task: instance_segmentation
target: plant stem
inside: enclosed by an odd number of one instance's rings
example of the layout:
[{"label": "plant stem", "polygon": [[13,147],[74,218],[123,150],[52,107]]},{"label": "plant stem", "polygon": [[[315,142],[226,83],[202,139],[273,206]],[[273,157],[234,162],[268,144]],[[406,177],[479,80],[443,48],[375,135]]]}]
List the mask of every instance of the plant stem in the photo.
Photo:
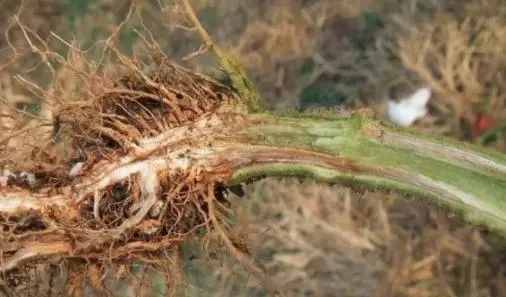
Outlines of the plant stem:
[{"label": "plant stem", "polygon": [[[298,115],[278,116],[270,114],[258,114],[250,117],[262,123],[250,126],[249,133],[259,139],[259,144],[274,146],[278,148],[296,148],[326,154],[324,157],[313,159],[316,163],[308,165],[306,158],[298,159],[296,155],[282,161],[273,157],[270,164],[255,164],[238,170],[232,177],[232,182],[244,181],[258,176],[271,175],[285,176],[290,175],[307,176],[327,182],[341,182],[352,186],[398,190],[404,193],[426,198],[461,214],[466,219],[476,224],[483,224],[506,235],[506,157],[471,145],[466,145],[447,138],[430,138],[412,133],[375,121],[368,115],[360,114],[347,118],[330,118],[302,116]],[[181,0],[189,19],[195,27],[202,40],[215,54],[231,77],[241,99],[249,108],[250,112],[259,111],[258,93],[239,63],[216,45],[198,20],[188,0]],[[336,158],[342,163],[336,166]]]},{"label": "plant stem", "polygon": [[[431,138],[395,128],[375,120],[368,115],[360,113],[346,118],[329,118],[306,116],[279,116],[268,114],[251,116],[259,123],[249,128],[249,133],[257,138],[259,144],[265,144],[277,147],[296,148],[324,154],[325,158],[311,164],[301,160],[274,162],[267,164],[256,164],[239,169],[232,177],[231,183],[237,183],[268,175],[309,177],[320,181],[342,183],[355,187],[383,190],[391,190],[427,199],[463,216],[467,220],[478,225],[483,225],[506,236],[506,158],[501,154],[472,145],[465,144],[446,138]],[[336,167],[336,159],[342,160]]]},{"label": "plant stem", "polygon": [[[458,214],[473,224],[482,225],[502,236],[506,236],[506,157],[498,153],[445,138],[431,138],[395,128],[376,120],[366,113],[358,112],[350,116],[312,116],[296,114],[279,115],[266,113],[249,115],[232,113],[216,114],[199,120],[195,128],[194,123],[174,128],[156,137],[139,140],[129,153],[106,163],[100,162],[92,166],[78,179],[70,185],[60,189],[33,191],[8,186],[0,189],[0,213],[7,217],[16,217],[28,210],[45,221],[47,209],[51,209],[53,215],[47,223],[52,229],[32,233],[14,246],[5,247],[0,252],[16,251],[0,268],[0,272],[8,270],[34,257],[47,256],[48,247],[39,243],[43,239],[66,246],[72,241],[61,227],[69,223],[86,225],[88,218],[79,215],[79,206],[95,198],[90,193],[106,191],[118,183],[138,175],[148,168],[158,182],[166,181],[163,177],[190,174],[193,180],[211,185],[210,181],[232,185],[268,176],[296,176],[329,183],[338,183],[364,189],[396,191],[406,195],[425,198]],[[101,244],[119,236],[115,229],[96,230],[80,229],[80,236],[94,238],[100,236]],[[128,229],[135,229],[146,218],[136,215],[123,221],[135,220],[136,224],[128,225]],[[68,250],[69,255],[78,256],[89,248],[84,242],[79,250]],[[98,240],[86,243],[98,249]],[[149,181],[138,179],[144,185]]]}]

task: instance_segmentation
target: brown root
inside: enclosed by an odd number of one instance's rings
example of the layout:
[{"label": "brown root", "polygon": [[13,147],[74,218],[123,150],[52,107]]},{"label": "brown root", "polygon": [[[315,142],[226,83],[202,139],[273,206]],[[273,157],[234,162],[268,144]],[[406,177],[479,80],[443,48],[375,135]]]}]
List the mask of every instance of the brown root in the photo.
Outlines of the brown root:
[{"label": "brown root", "polygon": [[[154,44],[146,40],[146,56],[127,57],[108,44],[104,51],[115,58],[98,65],[90,62],[80,50],[69,44],[70,53],[67,59],[55,53],[53,62],[60,67],[47,91],[19,78],[44,97],[44,110],[48,116],[43,119],[31,118],[24,129],[12,122],[1,121],[0,153],[2,157],[0,177],[0,251],[0,272],[7,273],[54,259],[83,259],[87,261],[121,261],[138,257],[141,262],[150,262],[149,257],[165,257],[163,250],[174,249],[187,238],[193,236],[199,228],[209,227],[207,189],[222,182],[242,160],[232,163],[223,158],[232,144],[244,140],[244,135],[240,133],[247,125],[241,110],[235,107],[235,95],[230,89],[211,79],[181,67],[171,60]],[[15,104],[29,99],[16,99],[2,106],[2,113],[11,113]],[[219,204],[223,202],[222,192],[213,197]],[[47,133],[39,134],[41,126]],[[29,31],[20,24],[22,30]]]},{"label": "brown root", "polygon": [[[229,212],[223,194],[219,189],[237,169],[254,163],[289,162],[295,158],[314,164],[323,164],[350,171],[354,167],[345,160],[307,151],[257,145],[246,133],[252,121],[234,101],[237,96],[232,91],[211,79],[184,69],[151,47],[153,63],[148,66],[141,64],[142,58],[128,58],[113,50],[120,65],[106,69],[94,66],[76,51],[64,67],[77,80],[72,85],[82,87],[66,94],[65,100],[61,99],[64,86],[54,83],[49,93],[53,117],[52,136],[37,147],[28,146],[21,155],[4,148],[6,172],[0,188],[0,227],[0,240],[5,243],[0,249],[0,271],[8,273],[20,267],[28,267],[46,261],[62,259],[81,259],[86,261],[119,263],[135,258],[145,263],[148,256],[161,257],[164,250],[175,248],[203,228],[221,234],[221,239],[228,243],[223,217]],[[251,262],[248,266],[260,278],[264,278]],[[35,181],[27,180],[31,173]],[[230,251],[236,251],[229,242]]]}]

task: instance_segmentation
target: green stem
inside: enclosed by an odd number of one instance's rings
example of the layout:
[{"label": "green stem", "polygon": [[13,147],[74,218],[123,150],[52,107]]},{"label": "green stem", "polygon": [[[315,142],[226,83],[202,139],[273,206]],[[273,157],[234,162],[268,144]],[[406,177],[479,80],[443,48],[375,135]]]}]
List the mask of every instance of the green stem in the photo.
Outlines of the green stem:
[{"label": "green stem", "polygon": [[478,225],[483,225],[506,236],[506,156],[469,144],[465,144],[446,138],[432,138],[395,128],[375,120],[370,115],[358,113],[350,117],[335,118],[297,115],[282,116],[269,114],[259,114],[250,116],[253,122],[248,131],[257,144],[273,146],[273,153],[275,148],[295,148],[305,152],[318,153],[321,158],[312,156],[309,161],[303,157],[282,160],[273,156],[273,162],[253,164],[236,171],[232,177],[232,183],[237,183],[268,175],[309,177],[323,182],[340,183],[356,187],[383,190],[393,190],[405,194],[428,199],[461,215],[467,220]]},{"label": "green stem", "polygon": [[[259,144],[267,144],[280,148],[298,148],[327,155],[318,162],[317,156],[305,154],[282,160],[273,158],[267,166],[261,162],[241,169],[233,175],[232,181],[238,182],[265,175],[291,175],[306,176],[328,182],[339,182],[361,187],[391,189],[425,198],[458,212],[466,219],[476,224],[482,224],[506,236],[506,157],[471,145],[467,145],[445,138],[429,138],[404,131],[375,121],[369,116],[361,114],[347,118],[329,118],[288,115],[284,117],[266,114],[251,116],[262,123],[254,125],[249,130],[250,135],[260,138]],[[188,16],[204,42],[220,60],[224,68],[231,77],[240,99],[248,108],[250,112],[261,112],[259,96],[254,86],[241,66],[235,59],[218,47],[201,25],[187,0],[182,1]],[[330,158],[333,156],[341,161],[340,165]],[[308,165],[308,160],[316,161]]]}]

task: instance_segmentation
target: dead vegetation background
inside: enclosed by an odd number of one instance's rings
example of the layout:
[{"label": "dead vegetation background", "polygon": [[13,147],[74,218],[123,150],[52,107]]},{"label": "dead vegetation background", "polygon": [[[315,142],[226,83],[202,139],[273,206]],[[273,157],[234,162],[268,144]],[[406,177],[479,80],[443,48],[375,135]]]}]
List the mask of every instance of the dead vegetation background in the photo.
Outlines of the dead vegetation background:
[{"label": "dead vegetation background", "polygon": [[[262,1],[254,0],[207,0],[193,2],[204,26],[220,45],[238,57],[261,91],[264,104],[271,108],[301,108],[340,106],[348,108],[370,107],[385,116],[386,101],[408,94],[418,87],[428,85],[436,92],[430,103],[430,115],[418,122],[414,128],[430,133],[450,135],[473,142],[471,131],[482,111],[504,120],[506,52],[506,36],[503,30],[506,12],[500,0],[422,0],[418,1],[376,0],[343,1],[321,0]],[[310,182],[266,180],[251,186],[243,198],[234,198],[236,225],[235,244],[251,252],[253,257],[271,276],[277,288],[293,296],[506,296],[504,255],[506,243],[443,213],[433,207],[385,193],[359,193],[346,188],[317,185]],[[113,33],[129,12],[130,0],[69,1],[35,0],[24,6],[17,19],[9,18],[18,10],[19,2],[13,0],[0,2],[0,28],[7,33],[0,41],[1,50],[9,55],[1,55],[2,131],[18,130],[52,116],[45,108],[51,104],[28,80],[34,81],[46,90],[59,90],[53,97],[61,99],[77,97],[80,86],[66,68],[51,69],[45,65],[44,53],[34,52],[19,24],[23,24],[42,38],[37,41],[37,48],[49,47],[65,55],[72,39],[92,59],[101,53],[92,43]],[[134,32],[146,26],[165,53],[190,68],[224,79],[215,69],[216,62],[210,54],[187,55],[199,49],[200,41],[195,33],[184,29],[181,16],[160,10],[158,1],[134,1],[141,10],[142,20],[133,16],[115,40],[120,50],[128,55],[141,49],[142,41]],[[235,261],[215,251],[200,259],[198,246],[190,246],[181,252],[183,261],[166,274],[175,278],[182,269],[188,274],[186,296],[267,296],[268,292]],[[138,277],[120,278],[129,274],[124,266],[107,268],[89,263],[83,276],[74,275],[58,267],[41,266],[33,272],[33,287],[23,289],[35,296],[41,292],[56,295],[70,282],[77,289],[85,278],[90,285],[83,288],[100,296],[115,292],[128,296],[152,296],[169,294],[156,282],[137,268]],[[45,130],[27,130],[8,143],[13,151],[32,136],[36,146]],[[105,278],[110,292],[99,290],[102,275],[108,273],[115,277]],[[3,287],[12,286],[13,279],[3,279]],[[500,138],[494,145],[499,149],[505,149]],[[19,52],[9,51],[10,42]],[[30,112],[38,113],[38,118],[29,117]]]}]

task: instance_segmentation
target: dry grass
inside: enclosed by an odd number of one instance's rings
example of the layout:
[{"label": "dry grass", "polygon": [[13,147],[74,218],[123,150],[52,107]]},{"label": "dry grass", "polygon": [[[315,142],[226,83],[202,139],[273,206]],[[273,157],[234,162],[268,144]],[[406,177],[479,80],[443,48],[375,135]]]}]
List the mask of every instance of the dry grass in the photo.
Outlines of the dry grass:
[{"label": "dry grass", "polygon": [[411,30],[411,34],[404,38],[400,39],[400,55],[405,66],[417,73],[429,87],[436,91],[444,108],[451,108],[454,114],[454,129],[457,135],[462,135],[460,125],[462,121],[468,124],[473,124],[477,119],[478,107],[486,101],[488,106],[486,112],[500,118],[504,118],[505,99],[504,82],[505,59],[503,53],[506,48],[506,36],[503,31],[505,11],[496,7],[501,7],[498,2],[488,1],[482,3],[473,2],[467,5],[458,13],[439,13],[431,23],[422,25]]},{"label": "dry grass", "polygon": [[[431,114],[419,122],[415,128],[429,133],[446,134],[469,140],[471,127],[475,124],[479,107],[487,102],[487,111],[503,120],[505,100],[502,92],[504,64],[502,56],[504,39],[501,28],[504,12],[496,1],[341,1],[279,1],[273,6],[254,5],[250,3],[232,4],[227,0],[210,2],[219,12],[223,25],[215,34],[221,44],[228,45],[227,49],[236,55],[252,74],[262,93],[266,104],[273,108],[284,108],[298,105],[305,109],[304,97],[313,96],[313,102],[320,105],[337,104],[353,108],[365,105],[373,108],[379,113],[385,116],[386,100],[399,98],[412,92],[418,87],[427,85],[433,89],[435,95],[430,104]],[[317,97],[325,97],[327,102],[318,101]]]},{"label": "dry grass", "polygon": [[[277,1],[275,5],[254,1],[209,0],[205,1],[193,1],[206,28],[225,49],[237,56],[250,73],[260,90],[265,104],[271,108],[306,107],[308,98],[326,98],[327,102],[312,100],[316,105],[339,104],[352,108],[363,106],[374,107],[378,113],[385,115],[386,100],[408,94],[418,87],[428,85],[434,89],[435,97],[431,104],[431,115],[420,122],[416,128],[432,133],[449,134],[469,140],[469,130],[476,118],[476,104],[487,98],[491,112],[500,110],[504,103],[500,90],[493,89],[502,84],[500,75],[491,75],[502,71],[500,30],[494,30],[501,24],[502,12],[493,1],[473,2],[464,0],[446,1],[431,0],[417,1],[339,1]],[[168,17],[156,6],[148,6],[145,1],[138,1],[143,21],[133,17],[125,28],[127,32],[120,44],[125,50],[124,42],[130,42],[133,50],[143,45],[141,40],[130,31],[147,25],[160,47],[172,58],[182,58],[199,48],[199,39],[194,33],[181,29],[181,15]],[[128,12],[128,0],[116,2],[117,11],[106,1],[98,1],[90,5],[88,13],[76,20],[76,37],[80,44],[90,46],[90,41],[109,36]],[[445,79],[435,70],[449,67],[450,60],[444,61],[444,48],[439,44],[430,45],[423,57],[419,50],[426,41],[448,40],[442,34],[452,34],[454,49],[474,57],[468,69],[460,69],[464,64],[452,65]],[[185,60],[185,65],[194,69],[207,71],[216,64],[213,57],[207,53]],[[471,41],[465,30],[474,32],[481,37]],[[452,54],[453,64],[465,58]],[[56,31],[65,38],[69,32]],[[171,6],[163,6],[162,10],[168,10]],[[477,55],[488,58],[474,59]],[[450,79],[453,72],[459,75]],[[456,34],[461,34],[458,44]]]},{"label": "dry grass", "polygon": [[[240,1],[211,0],[199,2],[201,19],[218,43],[238,57],[251,74],[263,95],[264,104],[272,108],[295,107],[308,87],[317,86],[346,107],[370,106],[383,115],[386,99],[399,97],[426,83],[437,92],[431,105],[432,115],[418,123],[417,128],[432,133],[453,135],[468,139],[468,127],[476,120],[476,104],[488,97],[493,111],[504,110],[503,56],[506,37],[500,29],[505,13],[495,1],[436,1],[336,1],[326,0],[269,2],[250,0]],[[276,288],[291,296],[506,296],[504,257],[505,243],[432,207],[384,193],[358,193],[346,188],[317,185],[306,181],[262,181],[248,190],[247,200],[235,201],[238,220],[232,243],[248,252],[275,282]],[[19,50],[17,63],[2,69],[2,99],[9,104],[2,105],[2,132],[24,129],[33,122],[25,112],[13,111],[17,103],[27,103],[43,98],[50,107],[56,105],[50,98],[68,98],[64,121],[81,136],[97,109],[79,103],[85,80],[75,74],[90,66],[76,51],[64,59],[64,64],[74,66],[59,69],[53,73],[45,66],[41,53],[32,52],[23,31],[12,29],[11,38]],[[170,57],[182,58],[199,47],[199,41],[195,34],[177,27],[181,22],[181,16],[168,17],[156,8],[146,7],[142,12],[144,23],[152,32],[157,43]],[[89,9],[100,10],[102,14],[90,14],[78,20],[76,36],[82,45],[87,45],[92,27],[101,28],[97,38],[109,36],[128,12],[128,1],[98,1]],[[69,41],[66,20],[57,2],[40,0],[48,9],[38,10],[42,5],[27,6],[20,19],[52,46],[61,47],[61,42],[47,33],[50,28]],[[264,290],[259,283],[251,280],[244,287],[237,277],[249,275],[235,260],[214,255],[217,296],[253,296]],[[87,276],[97,289],[102,289],[100,276],[109,273],[123,275],[125,267],[69,262],[89,271]],[[48,291],[48,285],[58,292],[58,286],[47,279],[47,267],[36,270],[34,287],[25,288],[28,295]],[[209,54],[201,54],[181,62],[186,66],[205,71],[215,63]],[[84,276],[70,274],[64,277],[52,272],[50,280],[68,280],[76,296],[82,293]],[[30,130],[30,134],[19,134],[9,142],[11,152],[30,137],[39,143],[44,130]],[[167,284],[178,278],[182,263],[166,266]],[[43,95],[20,78],[37,80],[42,76],[51,78],[37,82],[46,87]],[[150,296],[151,292],[139,284],[136,296]],[[68,159],[62,151],[56,151],[50,163],[58,163],[57,158]],[[131,47],[137,51],[142,49],[143,41],[137,38]],[[88,110],[89,117],[73,119],[83,108]],[[140,122],[137,130],[128,133],[148,133]],[[121,291],[113,280],[108,291]],[[4,39],[0,44],[5,52],[11,52]],[[18,151],[17,159],[26,158],[27,151]],[[0,12],[5,14],[15,9],[1,6]],[[15,274],[2,286],[8,286],[17,279]],[[45,49],[44,42],[36,41],[38,48]],[[133,24],[140,26],[139,20],[134,18]],[[53,114],[41,114],[45,118],[51,118]],[[468,30],[476,34],[471,40]],[[363,16],[367,10],[375,13]],[[94,49],[89,55],[100,53]],[[381,21],[373,19],[379,14]]]},{"label": "dry grass", "polygon": [[235,202],[238,221],[237,232],[247,238],[254,251],[255,258],[288,296],[506,296],[503,254],[506,243],[464,223],[460,219],[448,217],[446,213],[425,204],[406,200],[394,195],[367,192],[359,193],[343,187],[322,185],[307,181],[282,180],[263,180],[248,190],[247,198]]}]

